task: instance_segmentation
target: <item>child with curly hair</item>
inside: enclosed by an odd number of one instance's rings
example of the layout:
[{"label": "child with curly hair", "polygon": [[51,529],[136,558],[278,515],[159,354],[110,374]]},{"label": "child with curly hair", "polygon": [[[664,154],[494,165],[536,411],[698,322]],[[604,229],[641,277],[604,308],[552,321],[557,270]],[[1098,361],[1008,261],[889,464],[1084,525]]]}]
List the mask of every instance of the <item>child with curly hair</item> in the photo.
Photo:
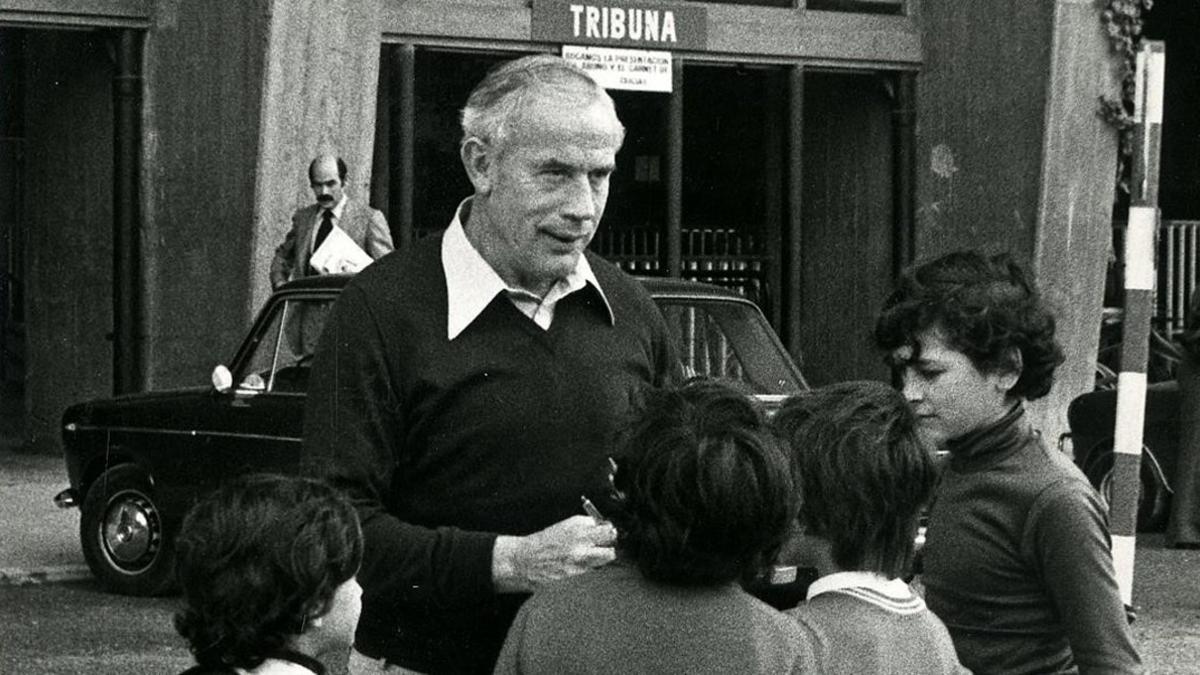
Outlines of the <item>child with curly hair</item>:
[{"label": "child with curly hair", "polygon": [[361,590],[356,579],[363,552],[362,535],[355,510],[341,493],[319,480],[270,474],[254,474],[234,480],[206,496],[188,512],[178,537],[176,571],[186,606],[175,615],[176,630],[187,639],[197,664],[184,675],[247,673],[255,675],[326,674],[325,660],[346,659],[361,609]]},{"label": "child with curly hair", "polygon": [[881,382],[859,381],[826,386],[786,400],[772,421],[777,434],[791,449],[798,490],[803,497],[799,513],[798,565],[815,568],[820,577],[809,586],[806,601],[788,613],[816,634],[822,672],[832,675],[861,673],[947,675],[965,674],[946,628],[904,580],[911,573],[919,519],[933,492],[937,471],[929,451],[918,437],[916,418],[899,392]]},{"label": "child with curly hair", "polygon": [[1025,402],[1048,394],[1063,355],[1055,337],[1055,320],[1025,269],[1007,256],[965,251],[948,254],[907,271],[882,309],[875,327],[875,342],[891,364],[926,442],[949,452],[935,495],[923,555],[922,580],[929,606],[948,627],[962,663],[976,673],[1137,673],[1142,669],[1115,578],[1105,507],[1080,470],[1063,454],[1048,447],[1025,412]]},{"label": "child with curly hair", "polygon": [[788,460],[753,402],[739,391],[715,382],[696,381],[679,388],[650,391],[617,457],[613,486],[619,497],[607,513],[618,531],[616,563],[547,585],[524,604],[510,630],[495,673],[808,673],[815,664],[809,636],[801,626],[743,590],[741,583],[759,576],[774,558],[795,515],[794,493]]}]

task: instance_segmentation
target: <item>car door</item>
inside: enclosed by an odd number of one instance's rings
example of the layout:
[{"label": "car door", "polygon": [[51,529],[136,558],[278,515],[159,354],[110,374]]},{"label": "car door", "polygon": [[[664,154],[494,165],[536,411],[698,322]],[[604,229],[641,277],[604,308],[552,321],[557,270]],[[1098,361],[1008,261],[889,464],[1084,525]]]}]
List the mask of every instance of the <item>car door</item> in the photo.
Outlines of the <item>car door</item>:
[{"label": "car door", "polygon": [[335,299],[332,295],[292,294],[272,301],[252,329],[232,373],[233,384],[228,391],[215,393],[205,414],[207,454],[216,464],[216,473],[223,479],[251,472],[297,472],[300,454],[304,408],[311,361],[322,327]]}]

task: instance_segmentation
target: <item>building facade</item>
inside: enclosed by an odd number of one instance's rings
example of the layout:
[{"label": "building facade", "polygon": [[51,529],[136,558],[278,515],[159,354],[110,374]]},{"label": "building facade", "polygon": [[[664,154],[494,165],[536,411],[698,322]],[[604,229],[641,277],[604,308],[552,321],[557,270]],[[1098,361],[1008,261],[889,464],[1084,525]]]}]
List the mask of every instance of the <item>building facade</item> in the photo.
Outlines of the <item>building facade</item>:
[{"label": "building facade", "polygon": [[0,0],[0,87],[5,147],[0,167],[5,235],[5,378],[20,379],[26,431],[35,448],[55,447],[58,415],[72,401],[111,393],[205,383],[212,367],[228,357],[269,289],[266,268],[295,208],[311,201],[305,169],[314,153],[335,151],[350,164],[350,194],[385,211],[399,248],[445,225],[469,188],[457,159],[457,114],[471,87],[493,63],[520,55],[582,47],[657,64],[657,90],[612,90],[627,133],[596,250],[635,273],[690,277],[736,287],[759,302],[813,383],[888,376],[869,344],[869,325],[898,270],[915,258],[968,246],[1010,251],[1033,265],[1061,305],[1073,368],[1046,416],[1090,381],[1111,214],[1115,138],[1091,107],[1115,85],[1095,2],[1034,3],[946,0],[765,0],[758,2],[634,2],[547,0]]}]

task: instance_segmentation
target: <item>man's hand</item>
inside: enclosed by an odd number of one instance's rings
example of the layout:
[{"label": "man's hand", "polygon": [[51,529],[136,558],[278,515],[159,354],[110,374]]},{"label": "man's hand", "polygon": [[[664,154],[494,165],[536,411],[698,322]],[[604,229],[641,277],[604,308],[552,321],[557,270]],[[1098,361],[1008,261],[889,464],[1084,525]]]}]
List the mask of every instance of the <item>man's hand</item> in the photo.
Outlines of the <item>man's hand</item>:
[{"label": "man's hand", "polygon": [[497,536],[493,551],[492,571],[495,590],[500,593],[531,592],[548,582],[575,575],[611,562],[615,557],[614,543],[616,538],[615,528],[609,523],[598,524],[589,516],[577,515],[525,537]]}]

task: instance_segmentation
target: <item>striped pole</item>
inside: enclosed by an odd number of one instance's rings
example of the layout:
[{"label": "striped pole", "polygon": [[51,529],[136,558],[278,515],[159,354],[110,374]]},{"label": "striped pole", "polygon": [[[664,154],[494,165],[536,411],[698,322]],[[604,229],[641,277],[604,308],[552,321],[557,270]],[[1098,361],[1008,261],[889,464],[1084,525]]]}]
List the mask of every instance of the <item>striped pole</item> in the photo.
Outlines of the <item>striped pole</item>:
[{"label": "striped pole", "polygon": [[1147,377],[1150,323],[1154,307],[1155,261],[1155,241],[1158,218],[1157,200],[1165,60],[1165,47],[1161,41],[1145,41],[1137,57],[1135,105],[1135,130],[1131,166],[1131,197],[1124,251],[1125,274],[1124,279],[1125,299],[1120,372],[1118,379],[1110,517],[1115,571],[1122,598],[1127,607],[1132,605],[1132,589]]}]

